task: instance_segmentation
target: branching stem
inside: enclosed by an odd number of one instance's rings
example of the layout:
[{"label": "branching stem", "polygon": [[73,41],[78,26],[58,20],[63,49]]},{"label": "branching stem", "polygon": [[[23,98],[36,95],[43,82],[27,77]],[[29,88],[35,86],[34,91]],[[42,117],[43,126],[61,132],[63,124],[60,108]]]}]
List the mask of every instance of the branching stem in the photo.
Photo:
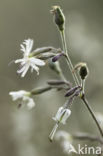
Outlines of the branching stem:
[{"label": "branching stem", "polygon": [[66,56],[67,63],[72,74],[73,78],[74,81],[76,85],[79,85],[79,81],[76,74],[77,73],[73,73],[73,65],[70,58],[68,54],[66,42],[65,35],[65,31],[60,31],[62,43],[63,47],[63,51],[65,52]]},{"label": "branching stem", "polygon": [[[63,49],[64,53],[65,51],[67,63],[69,67],[70,71],[72,74],[74,81],[76,85],[80,85],[78,78],[76,74],[76,73],[71,72],[73,71],[73,67],[72,62],[68,54],[67,45],[66,46],[65,32],[64,31],[60,31],[62,41]],[[83,91],[84,93],[84,82],[83,80],[82,85],[83,89],[81,95],[80,93],[80,97],[82,101],[86,106],[88,110],[96,124],[102,137],[103,137],[103,132],[100,126],[98,121],[97,120],[95,116],[95,114],[92,109],[87,100],[85,97]]]}]

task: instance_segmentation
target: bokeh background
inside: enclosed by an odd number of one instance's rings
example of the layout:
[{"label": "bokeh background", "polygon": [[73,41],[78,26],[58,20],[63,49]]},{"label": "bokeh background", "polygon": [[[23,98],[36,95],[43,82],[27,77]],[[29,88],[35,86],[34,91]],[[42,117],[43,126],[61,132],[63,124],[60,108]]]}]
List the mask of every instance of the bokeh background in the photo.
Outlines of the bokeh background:
[{"label": "bokeh background", "polygon": [[[61,42],[59,34],[57,29],[53,22],[52,17],[50,13],[51,6],[55,5],[59,5],[62,7],[66,17],[66,33],[68,49],[72,52],[70,54],[74,64],[80,61],[84,61],[87,62],[90,72],[86,85],[86,89],[87,95],[93,109],[97,112],[103,113],[103,44],[103,0],[0,0],[0,156],[49,156],[58,155],[62,156],[65,155],[57,142],[49,143],[48,136],[54,124],[52,118],[55,114],[58,108],[65,102],[64,93],[62,92],[56,93],[58,92],[53,91],[34,97],[36,104],[36,108],[30,111],[24,109],[18,110],[16,106],[8,95],[9,91],[23,89],[27,90],[31,90],[32,88],[45,85],[45,84],[48,79],[57,78],[58,76],[50,70],[47,66],[41,69],[39,77],[36,76],[35,71],[32,75],[29,71],[25,77],[26,78],[22,78],[18,75],[16,73],[18,66],[14,64],[8,65],[11,61],[21,57],[23,55],[20,51],[20,45],[23,40],[29,38],[34,38],[34,48],[45,46],[53,46],[57,48],[61,47]],[[99,133],[92,119],[84,105],[77,99],[72,106],[72,114],[65,126],[61,126],[60,129],[68,131],[70,133],[74,133],[79,131],[86,132],[95,133],[99,134]],[[71,75],[63,59],[61,62],[63,71],[67,78],[72,81]]]}]

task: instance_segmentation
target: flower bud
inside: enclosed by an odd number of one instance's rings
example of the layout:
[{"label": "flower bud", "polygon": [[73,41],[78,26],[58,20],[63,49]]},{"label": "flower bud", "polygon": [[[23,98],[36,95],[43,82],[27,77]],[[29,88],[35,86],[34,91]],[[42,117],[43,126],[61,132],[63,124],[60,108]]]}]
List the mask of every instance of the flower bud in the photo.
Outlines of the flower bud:
[{"label": "flower bud", "polygon": [[88,73],[88,69],[86,64],[83,64],[80,68],[79,74],[80,74],[82,80],[83,80],[87,77]]},{"label": "flower bud", "polygon": [[73,95],[77,89],[82,88],[80,86],[76,86],[72,88],[65,94],[65,98],[66,97]]},{"label": "flower bud", "polygon": [[69,81],[57,80],[50,80],[46,82],[50,85],[65,85],[63,84],[71,85]]},{"label": "flower bud", "polygon": [[55,22],[61,32],[62,30],[63,32],[65,23],[65,18],[63,13],[60,7],[61,6],[53,6],[53,8],[52,6],[53,10],[51,10],[51,14],[52,12],[54,14],[54,18]]},{"label": "flower bud", "polygon": [[57,55],[52,58],[52,62],[56,62],[57,61],[61,58],[60,57],[64,55],[63,51],[62,53],[61,53]]},{"label": "flower bud", "polygon": [[73,70],[74,73],[75,71],[75,70],[79,69],[79,74],[82,80],[86,80],[84,79],[88,76],[89,72],[88,68],[86,64],[86,63],[81,62],[77,64],[76,64]]},{"label": "flower bud", "polygon": [[66,121],[71,114],[71,110],[61,107],[60,107],[56,114],[56,116],[52,118],[58,123],[60,123],[65,124],[66,122]]}]

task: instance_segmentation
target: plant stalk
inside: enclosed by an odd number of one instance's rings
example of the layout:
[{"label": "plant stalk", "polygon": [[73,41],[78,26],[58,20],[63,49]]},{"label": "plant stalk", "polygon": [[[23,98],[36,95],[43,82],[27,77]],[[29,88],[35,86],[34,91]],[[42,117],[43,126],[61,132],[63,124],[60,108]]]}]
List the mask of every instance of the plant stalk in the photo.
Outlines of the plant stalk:
[{"label": "plant stalk", "polygon": [[76,85],[79,85],[79,81],[77,77],[76,73],[73,73],[73,65],[69,56],[68,53],[66,42],[65,35],[65,31],[63,30],[64,31],[60,31],[62,43],[63,47],[63,51],[65,52],[66,56],[67,63],[72,74],[73,78],[74,81]]},{"label": "plant stalk", "polygon": [[[64,31],[60,31],[62,41],[63,49],[64,53],[65,51],[66,56],[67,60],[66,58],[67,62],[67,63],[71,72],[75,83],[76,85],[80,85],[78,78],[75,72],[74,74],[72,71],[73,71],[73,67],[70,57],[69,57],[67,48],[65,36],[65,32]],[[100,126],[98,121],[97,120],[95,116],[95,114],[92,109],[84,95],[82,91],[82,93],[81,92],[80,97],[82,101],[86,106],[88,110],[96,124],[102,137],[103,137],[103,132]],[[82,82],[83,87],[83,91],[84,91],[84,82]]]},{"label": "plant stalk", "polygon": [[91,115],[95,122],[99,130],[102,137],[103,137],[103,132],[101,128],[97,119],[96,118],[95,114],[92,109],[87,100],[85,97],[84,93],[81,97],[81,99],[86,106]]}]

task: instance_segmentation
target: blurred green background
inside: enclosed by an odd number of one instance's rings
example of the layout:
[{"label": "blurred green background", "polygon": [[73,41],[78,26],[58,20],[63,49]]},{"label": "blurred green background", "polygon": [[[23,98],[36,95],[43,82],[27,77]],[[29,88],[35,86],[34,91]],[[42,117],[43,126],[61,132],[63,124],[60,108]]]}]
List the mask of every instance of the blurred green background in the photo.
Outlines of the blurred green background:
[{"label": "blurred green background", "polygon": [[[0,156],[50,156],[57,155],[61,156],[65,155],[62,150],[58,144],[54,142],[51,144],[48,139],[48,136],[55,122],[52,120],[52,116],[54,116],[57,110],[65,101],[64,94],[63,92],[57,93],[53,91],[34,97],[36,103],[36,107],[32,111],[28,111],[24,109],[18,110],[16,106],[8,95],[9,91],[25,89],[26,90],[31,90],[32,88],[44,85],[48,79],[57,78],[57,76],[47,67],[42,68],[39,77],[37,77],[34,71],[32,75],[29,71],[25,77],[26,78],[22,78],[18,75],[16,73],[18,66],[14,64],[8,65],[11,61],[16,59],[22,57],[22,53],[20,51],[20,45],[24,39],[33,38],[34,40],[34,48],[45,46],[53,46],[57,48],[61,47],[61,43],[59,34],[53,22],[52,17],[50,13],[51,6],[55,5],[59,5],[62,7],[66,17],[66,34],[68,47],[71,51],[71,56],[74,64],[80,61],[84,61],[88,63],[88,65],[90,72],[86,85],[86,89],[87,95],[92,107],[95,111],[103,113],[103,42],[103,0],[0,0]],[[94,122],[88,112],[84,105],[82,105],[80,101],[76,100],[73,105],[72,110],[72,114],[65,126],[61,126],[60,130],[61,129],[74,133],[80,131],[95,133],[99,134]],[[72,81],[71,75],[66,65],[62,59],[61,63],[63,66],[63,71],[67,78]]]}]

